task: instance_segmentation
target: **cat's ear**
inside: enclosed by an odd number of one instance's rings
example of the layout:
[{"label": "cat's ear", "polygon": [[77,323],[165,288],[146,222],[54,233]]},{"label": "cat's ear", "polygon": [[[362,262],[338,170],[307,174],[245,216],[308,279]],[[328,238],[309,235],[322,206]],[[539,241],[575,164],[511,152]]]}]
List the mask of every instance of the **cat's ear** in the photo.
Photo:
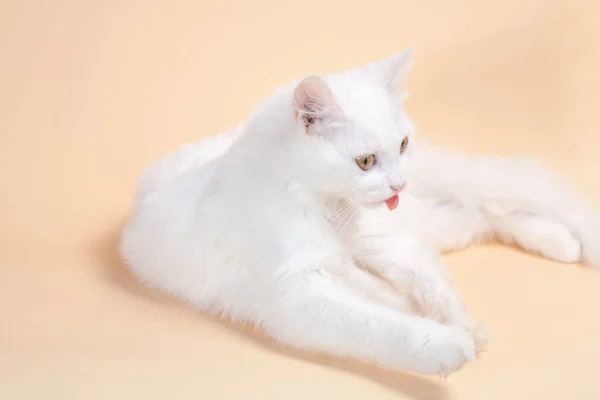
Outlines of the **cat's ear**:
[{"label": "cat's ear", "polygon": [[342,113],[340,108],[336,102],[330,89],[326,82],[322,79],[316,76],[310,76],[303,79],[297,86],[294,92],[294,105],[296,112],[297,120],[302,122],[307,130],[314,124],[320,121],[329,120],[340,117]]},{"label": "cat's ear", "polygon": [[410,48],[385,59],[368,64],[364,67],[367,72],[377,80],[377,82],[383,85],[392,92],[395,93],[400,89],[401,85],[408,75],[413,66],[414,52],[412,48]]}]

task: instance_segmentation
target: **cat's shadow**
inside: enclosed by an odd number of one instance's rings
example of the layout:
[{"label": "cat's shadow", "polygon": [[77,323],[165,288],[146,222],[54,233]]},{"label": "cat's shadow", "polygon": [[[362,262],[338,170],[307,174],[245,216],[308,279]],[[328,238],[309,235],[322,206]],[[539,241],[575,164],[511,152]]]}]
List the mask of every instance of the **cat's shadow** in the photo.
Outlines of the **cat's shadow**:
[{"label": "cat's shadow", "polygon": [[[439,378],[422,376],[408,372],[392,371],[361,363],[356,361],[306,353],[279,346],[267,337],[250,325],[233,325],[221,319],[200,312],[194,315],[199,319],[206,318],[232,330],[242,337],[267,351],[273,351],[283,355],[296,358],[359,375],[411,398],[421,400],[442,400],[451,398],[450,388]],[[130,293],[134,293],[150,302],[155,302],[171,307],[186,307],[182,303],[166,295],[141,284],[131,275],[121,259],[118,250],[119,237],[125,222],[116,225],[112,231],[101,236],[92,250],[101,269],[99,276],[104,277],[108,284],[115,286]]]}]

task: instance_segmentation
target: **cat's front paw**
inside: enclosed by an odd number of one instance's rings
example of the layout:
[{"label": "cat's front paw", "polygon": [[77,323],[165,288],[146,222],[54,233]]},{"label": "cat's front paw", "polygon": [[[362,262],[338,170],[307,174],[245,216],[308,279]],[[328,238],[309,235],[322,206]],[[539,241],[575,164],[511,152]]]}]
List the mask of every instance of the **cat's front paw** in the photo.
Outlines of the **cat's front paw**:
[{"label": "cat's front paw", "polygon": [[596,218],[594,223],[582,231],[579,235],[582,247],[582,262],[586,265],[600,268],[600,218]]},{"label": "cat's front paw", "polygon": [[446,280],[436,279],[438,280],[432,280],[423,286],[415,285],[415,297],[421,308],[423,315],[439,323],[469,330],[474,324],[467,313],[463,302],[457,290]]},{"label": "cat's front paw", "polygon": [[590,266],[596,267],[600,267],[600,246],[596,246],[594,247],[590,247],[584,248],[583,255],[583,263]]},{"label": "cat's front paw", "polygon": [[457,328],[465,330],[471,337],[474,342],[477,356],[478,356],[487,349],[487,336],[485,327],[482,322],[475,322],[469,317],[465,311],[461,311],[456,317],[450,325]]},{"label": "cat's front paw", "polygon": [[417,371],[425,374],[446,376],[458,370],[466,363],[474,360],[477,353],[475,343],[470,333],[465,330],[453,327],[439,325],[434,329],[425,335],[421,344],[414,350],[415,360],[415,368]]},{"label": "cat's front paw", "polygon": [[456,314],[455,295],[446,285],[438,284],[437,286],[433,280],[432,282],[421,287],[415,284],[415,298],[420,306],[424,316],[442,324],[449,323],[454,319],[454,314]]},{"label": "cat's front paw", "polygon": [[483,352],[487,350],[487,336],[485,326],[480,322],[476,323],[472,323],[467,329],[467,333],[468,331],[471,336],[475,344],[476,353],[478,356]]},{"label": "cat's front paw", "polygon": [[439,262],[431,262],[421,266],[417,269],[413,271],[411,291],[414,299],[418,305],[423,316],[442,324],[451,324],[455,320],[457,316],[462,315],[463,304],[459,294],[452,285],[443,268]]}]

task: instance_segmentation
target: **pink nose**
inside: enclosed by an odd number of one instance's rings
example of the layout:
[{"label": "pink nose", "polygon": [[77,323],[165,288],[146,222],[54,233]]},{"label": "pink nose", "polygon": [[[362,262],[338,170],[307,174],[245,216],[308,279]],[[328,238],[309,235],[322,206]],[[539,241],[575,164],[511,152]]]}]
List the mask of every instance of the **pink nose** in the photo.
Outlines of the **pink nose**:
[{"label": "pink nose", "polygon": [[398,192],[402,191],[405,186],[405,183],[401,183],[403,184],[390,185],[390,187],[393,191]]}]

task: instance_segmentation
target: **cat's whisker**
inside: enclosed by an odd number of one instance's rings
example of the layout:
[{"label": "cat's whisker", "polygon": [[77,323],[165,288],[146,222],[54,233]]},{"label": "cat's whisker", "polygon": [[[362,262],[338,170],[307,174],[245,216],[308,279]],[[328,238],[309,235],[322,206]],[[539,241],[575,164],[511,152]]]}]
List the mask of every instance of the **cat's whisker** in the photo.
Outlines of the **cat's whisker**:
[{"label": "cat's whisker", "polygon": [[[352,219],[354,213],[352,212],[350,212],[345,222],[342,227],[338,230],[338,234],[337,232],[338,237],[341,235],[351,219]],[[357,209],[360,204],[356,202],[356,206],[351,210],[353,211]]]},{"label": "cat's whisker", "polygon": [[337,232],[337,236],[339,237],[354,215],[354,213],[358,207],[360,207],[362,203],[361,199],[356,199],[358,200],[355,200],[350,203],[351,205],[348,210],[344,215],[344,219],[343,217],[340,222],[336,225],[335,230]]},{"label": "cat's whisker", "polygon": [[349,207],[345,213],[341,216],[337,218],[335,224],[333,228],[339,238],[340,229],[342,225],[346,226],[347,221],[351,219],[353,215],[353,211],[355,210],[357,206],[353,204],[353,206]]},{"label": "cat's whisker", "polygon": [[333,211],[332,216],[338,218],[342,215],[352,206],[352,202],[350,201],[343,201],[340,205],[336,206],[334,210]]},{"label": "cat's whisker", "polygon": [[340,207],[336,209],[335,214],[336,217],[340,217],[353,207],[354,202],[350,201],[346,201],[343,206]]},{"label": "cat's whisker", "polygon": [[337,211],[337,215],[340,216],[345,215],[348,211],[353,209],[356,205],[361,203],[361,198],[356,198],[358,199],[354,199],[346,200],[343,206],[339,207],[336,211]]},{"label": "cat's whisker", "polygon": [[355,208],[355,203],[350,203],[350,205],[345,208],[344,212],[337,216],[334,222],[333,227],[333,228],[336,233],[339,232],[340,227],[346,220],[347,219],[351,217]]}]

